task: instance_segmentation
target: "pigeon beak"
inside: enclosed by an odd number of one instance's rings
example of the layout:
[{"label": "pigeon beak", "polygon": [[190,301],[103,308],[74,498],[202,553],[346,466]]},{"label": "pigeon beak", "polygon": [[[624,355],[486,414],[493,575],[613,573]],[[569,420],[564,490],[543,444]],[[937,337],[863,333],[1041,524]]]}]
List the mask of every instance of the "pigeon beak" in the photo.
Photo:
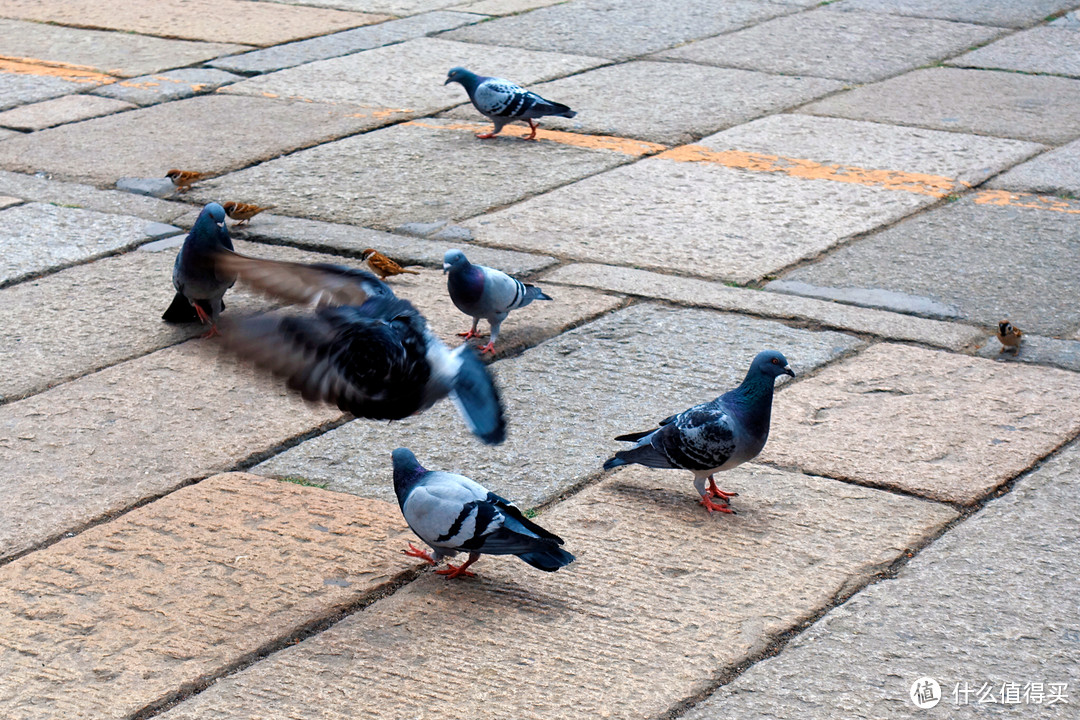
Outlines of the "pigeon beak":
[{"label": "pigeon beak", "polygon": [[794,372],[790,367],[786,366],[783,370],[784,374],[786,374],[794,378],[795,377],[795,373]]},{"label": "pigeon beak", "polygon": [[448,273],[451,266],[447,263],[443,263],[443,269],[444,275]]},{"label": "pigeon beak", "polygon": [[448,84],[453,81],[451,78],[446,78],[448,79],[444,82],[444,86]]}]

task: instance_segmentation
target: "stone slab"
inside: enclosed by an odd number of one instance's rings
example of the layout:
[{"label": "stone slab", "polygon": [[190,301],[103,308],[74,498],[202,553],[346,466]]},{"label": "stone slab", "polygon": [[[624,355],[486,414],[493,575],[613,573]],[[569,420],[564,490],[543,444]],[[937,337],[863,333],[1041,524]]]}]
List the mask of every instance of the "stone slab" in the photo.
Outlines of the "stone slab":
[{"label": "stone slab", "polygon": [[341,418],[338,410],[306,405],[282,387],[229,358],[221,356],[216,343],[194,340],[110,367],[33,396],[0,406],[0,464],[20,470],[3,476],[0,485],[5,501],[0,517],[0,557],[8,557],[104,517],[208,475],[231,469],[244,459],[273,451],[281,444]]},{"label": "stone slab", "polygon": [[448,7],[457,3],[460,0],[291,0],[291,4],[324,7],[330,7],[349,11],[386,13],[397,16],[408,16]]},{"label": "stone slab", "polygon": [[152,197],[161,198],[171,197],[177,194],[177,189],[170,179],[166,177],[143,178],[135,177],[120,177],[116,183],[116,189],[125,192]]},{"label": "stone slab", "polygon": [[1080,30],[1080,11],[1075,10],[1064,14],[1050,23],[1049,24],[1050,27],[1076,30]]},{"label": "stone slab", "polygon": [[[841,715],[852,719],[950,717],[964,718],[1005,717],[1075,718],[1077,629],[1080,625],[1073,583],[1069,581],[1080,546],[1075,478],[1080,471],[1080,453],[1075,445],[1019,481],[1016,487],[922,551],[894,579],[873,585],[830,612],[776,656],[758,663],[683,717],[689,720],[733,720],[749,717],[826,719]],[[937,679],[943,695],[936,710],[921,710],[910,701],[910,686],[925,675]],[[1037,706],[1030,695],[1013,705],[1000,704],[1004,683],[1043,683],[1043,699]],[[1068,704],[1046,704],[1047,682],[1067,683]],[[978,703],[976,696],[963,696],[963,688],[977,689],[990,682],[995,704]]]},{"label": "stone slab", "polygon": [[547,6],[558,4],[566,0],[477,0],[473,2],[466,2],[453,8],[464,12],[477,13],[496,16],[512,15]]},{"label": "stone slab", "polygon": [[913,71],[877,84],[860,87],[804,106],[800,112],[1016,138],[1051,144],[1062,144],[1080,136],[1080,80],[1050,76],[1037,76],[1005,72],[935,67]]},{"label": "stone slab", "polygon": [[434,38],[417,38],[405,42],[350,55],[319,61],[246,80],[229,87],[224,92],[358,106],[396,115],[426,114],[451,107],[467,100],[467,94],[457,85],[447,87],[443,84],[450,68],[459,65],[484,68],[492,73],[513,77],[519,82],[530,83],[579,71],[603,63],[599,58],[527,51],[510,48],[495,48]]},{"label": "stone slab", "polygon": [[591,264],[569,264],[544,276],[543,282],[589,287],[604,291],[658,299],[688,305],[772,318],[812,323],[817,326],[896,340],[915,342],[948,349],[959,350],[984,339],[985,334],[978,328],[903,315],[896,313],[856,307],[806,298],[796,298],[748,289],[729,287],[722,284],[628,268]]},{"label": "stone slab", "polygon": [[35,103],[73,93],[81,92],[99,83],[89,80],[81,82],[62,77],[45,74],[35,74],[20,72],[6,72],[0,65],[0,111],[31,103]]},{"label": "stone slab", "polygon": [[200,184],[188,194],[201,200],[250,196],[278,205],[276,211],[320,220],[356,224],[387,229],[406,223],[469,217],[623,163],[635,157],[616,150],[575,146],[556,142],[523,142],[511,135],[496,143],[477,140],[473,134],[485,126],[462,126],[446,120],[426,120],[391,127],[315,147]]},{"label": "stone slab", "polygon": [[197,68],[183,68],[162,73],[137,77],[102,86],[93,90],[95,94],[143,106],[187,98],[211,92],[218,88],[241,79],[240,76],[217,69]]},{"label": "stone slab", "polygon": [[500,18],[447,33],[445,37],[484,44],[592,55],[615,59],[627,59],[701,38],[733,30],[792,11],[779,4],[732,0],[719,5],[708,0],[672,0],[660,14],[651,0],[575,0],[575,2],[544,7],[526,13]]},{"label": "stone slab", "polygon": [[151,4],[134,11],[130,0],[1,0],[0,17],[79,27],[121,31],[153,36],[263,46],[300,39],[382,21],[387,16],[269,3],[253,3],[240,0],[188,0],[178,3]]},{"label": "stone slab", "polygon": [[273,71],[315,61],[349,54],[403,41],[481,21],[483,16],[462,12],[435,11],[300,41],[275,46],[243,54],[220,58],[209,63],[210,66],[233,72],[252,74]]},{"label": "stone slab", "polygon": [[0,195],[0,210],[17,205],[22,204],[24,201],[20,198]]},{"label": "stone slab", "polygon": [[1080,34],[1072,29],[1042,26],[1018,33],[950,60],[947,64],[960,67],[999,69],[1080,77]]},{"label": "stone slab", "polygon": [[3,567],[0,571],[0,657],[6,670],[0,682],[0,710],[8,720],[66,717],[126,718],[219,674],[261,650],[281,645],[300,630],[357,604],[404,575],[411,565],[400,550],[410,535],[396,505],[360,500],[350,496],[237,473],[216,476]]},{"label": "stone slab", "polygon": [[0,193],[33,199],[37,201],[82,208],[112,214],[131,215],[169,224],[190,209],[189,205],[152,198],[135,196],[128,193],[109,190],[102,190],[86,185],[55,180],[46,177],[9,172],[0,170]]},{"label": "stone slab", "polygon": [[[480,478],[493,490],[529,508],[551,501],[599,471],[604,460],[624,445],[612,440],[618,434],[649,427],[666,416],[712,398],[741,382],[755,353],[770,346],[781,349],[800,375],[862,345],[860,340],[840,333],[799,330],[774,322],[693,309],[673,309],[640,303],[564,333],[518,357],[491,365],[501,388],[509,425],[507,442],[496,449],[471,443],[465,456],[454,408],[445,403],[417,417],[387,425],[352,422],[262,462],[254,472],[275,477],[295,476],[329,484],[330,489],[392,500],[392,488],[384,482],[387,456],[407,436],[411,448],[431,465]],[[689,509],[696,501],[689,479],[674,475]],[[557,288],[558,298],[570,288]],[[508,333],[515,318],[505,321]]]},{"label": "stone slab", "polygon": [[1015,167],[990,181],[988,187],[1029,192],[1080,197],[1080,140],[1077,140]]},{"label": "stone slab", "polygon": [[[636,61],[598,69],[529,88],[545,97],[578,109],[579,115],[572,119],[548,117],[540,121],[544,127],[636,138],[672,145],[685,143],[725,128],[745,122],[763,114],[792,107],[841,88],[842,83],[814,78],[782,77],[769,74],[680,63]],[[471,104],[452,111],[451,116],[472,119],[482,118]],[[702,94],[702,87],[710,87],[710,92]],[[657,97],[664,97],[663,104],[656,101]]]},{"label": "stone slab", "polygon": [[[42,131],[0,143],[0,167],[25,172],[45,171],[59,178],[108,185],[125,176],[161,177],[172,167],[216,174],[380,124],[384,121],[344,107],[215,94],[150,107]],[[273,134],[256,129],[273,126]]]},{"label": "stone slab", "polygon": [[145,231],[148,223],[142,219],[36,202],[32,202],[0,211],[0,286],[13,284],[34,276],[131,248],[149,239]]},{"label": "stone slab", "polygon": [[[538,574],[512,558],[487,558],[477,563],[478,579],[453,583],[431,573],[322,633],[252,666],[161,715],[163,720],[219,720],[257,717],[354,718],[478,717],[551,718],[655,718],[711,685],[715,676],[731,669],[833,601],[861,585],[908,549],[922,544],[955,515],[948,507],[771,469],[748,467],[728,474],[755,501],[738,517],[709,517],[686,498],[688,483],[641,468],[624,471],[545,512],[539,521],[563,537],[577,562],[557,573]],[[461,678],[445,683],[418,682],[418,678],[443,677],[451,666]],[[334,698],[363,698],[363,702],[336,702]]]},{"label": "stone slab", "polygon": [[160,38],[130,33],[107,32],[12,20],[0,20],[0,55],[40,62],[68,64],[120,77],[130,77],[198,63],[223,55],[242,51],[246,46],[233,44],[197,42]]},{"label": "stone slab", "polygon": [[[1080,311],[1073,299],[1080,270],[1080,258],[1074,250],[1080,238],[1080,228],[1076,221],[1080,203],[1062,200],[1043,208],[1008,203],[1008,193],[1001,193],[1003,205],[993,202],[994,196],[977,194],[943,206],[837,250],[819,262],[796,269],[783,277],[787,281],[799,281],[826,288],[880,290],[907,294],[957,308],[960,317],[992,328],[1006,316],[1027,332],[1050,336],[1062,334],[1080,323]],[[896,305],[886,296],[879,295],[874,305],[892,310]]]},{"label": "stone slab", "polygon": [[789,75],[803,75],[859,82],[880,80],[936,61],[997,37],[1003,30],[984,26],[854,11],[842,12],[832,5],[806,12],[774,19],[736,32],[698,41],[661,53],[666,58]]},{"label": "stone slab", "polygon": [[978,356],[1006,362],[1019,362],[1053,366],[1080,372],[1080,342],[1075,339],[1055,339],[1024,333],[1020,350],[1016,353],[1011,350],[1004,351],[995,334],[984,338],[978,351]]},{"label": "stone slab", "polygon": [[131,103],[85,94],[64,96],[54,99],[22,106],[0,113],[0,125],[22,131],[32,131],[67,123],[107,115],[134,107]]},{"label": "stone slab", "polygon": [[1009,27],[1027,27],[1040,22],[1049,16],[1063,10],[1071,9],[1074,4],[1073,0],[954,0],[944,3],[933,0],[843,0],[841,7],[846,8],[901,15],[932,18]]},{"label": "stone slab", "polygon": [[19,136],[21,133],[1,128],[0,129],[0,141],[10,138]]},{"label": "stone slab", "polygon": [[853,358],[827,368],[782,392],[774,405],[770,440],[760,457],[764,461],[827,476],[915,493],[929,498],[967,504],[975,503],[1080,433],[1080,375],[1052,368],[998,362],[901,345],[874,345]]}]

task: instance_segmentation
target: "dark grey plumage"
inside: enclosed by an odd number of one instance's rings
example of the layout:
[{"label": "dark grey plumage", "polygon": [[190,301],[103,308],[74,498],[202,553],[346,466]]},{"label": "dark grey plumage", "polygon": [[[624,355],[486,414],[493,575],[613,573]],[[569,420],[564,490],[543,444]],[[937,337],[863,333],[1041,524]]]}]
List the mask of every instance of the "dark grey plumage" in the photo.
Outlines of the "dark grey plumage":
[{"label": "dark grey plumage", "polygon": [[534,120],[546,116],[576,117],[576,112],[565,105],[550,101],[509,81],[499,78],[478,75],[462,67],[450,69],[444,85],[455,81],[463,86],[475,108],[494,123],[494,130],[490,133],[477,134],[478,138],[490,138],[499,133],[506,124],[518,120],[527,122],[533,132],[525,139],[535,139],[537,126]]},{"label": "dark grey plumage", "polygon": [[405,554],[423,558],[434,565],[443,558],[463,551],[469,553],[469,559],[460,566],[450,566],[437,572],[453,577],[473,574],[466,569],[483,554],[515,555],[536,569],[552,572],[574,561],[574,556],[559,547],[564,541],[525,517],[514,505],[465,476],[441,471],[429,471],[421,466],[412,452],[405,448],[396,448],[392,454],[395,492],[405,520],[417,536],[433,549],[431,554],[410,545]]},{"label": "dark grey plumage", "polygon": [[161,318],[169,323],[188,323],[200,321],[211,326],[213,332],[221,312],[224,308],[223,295],[235,283],[235,275],[221,270],[215,264],[214,258],[219,251],[234,249],[225,222],[226,213],[219,203],[209,203],[203,208],[176,257],[173,272],[173,283],[177,291],[172,302]]}]

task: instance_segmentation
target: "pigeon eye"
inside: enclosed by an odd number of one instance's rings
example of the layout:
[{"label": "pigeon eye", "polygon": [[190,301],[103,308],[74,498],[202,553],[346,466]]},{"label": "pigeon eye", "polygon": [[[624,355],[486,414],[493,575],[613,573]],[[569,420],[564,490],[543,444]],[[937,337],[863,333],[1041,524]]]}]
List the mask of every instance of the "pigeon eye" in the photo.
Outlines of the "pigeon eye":
[{"label": "pigeon eye", "polygon": [[776,358],[774,358],[771,360],[772,364],[779,364],[779,360]]}]

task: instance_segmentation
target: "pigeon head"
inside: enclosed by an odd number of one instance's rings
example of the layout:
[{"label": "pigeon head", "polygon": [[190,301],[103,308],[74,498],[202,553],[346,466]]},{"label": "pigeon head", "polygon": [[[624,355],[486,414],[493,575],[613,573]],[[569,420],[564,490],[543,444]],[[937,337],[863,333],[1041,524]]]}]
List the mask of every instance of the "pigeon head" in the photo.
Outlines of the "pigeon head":
[{"label": "pigeon head", "polygon": [[748,376],[759,374],[765,375],[770,381],[781,375],[788,375],[795,378],[795,373],[790,367],[784,355],[777,351],[773,350],[761,351],[757,356],[752,363]]},{"label": "pigeon head", "polygon": [[462,67],[454,67],[449,72],[444,85],[456,82],[460,84],[468,90],[474,88],[478,83],[479,77],[474,73]]},{"label": "pigeon head", "polygon": [[224,209],[219,203],[209,203],[203,209],[192,227],[189,237],[195,237],[200,244],[220,244],[232,250],[232,244],[225,223],[226,214]]},{"label": "pigeon head", "polygon": [[443,266],[444,274],[453,269],[463,269],[468,268],[470,264],[464,253],[457,249],[452,249],[445,252]]},{"label": "pigeon head", "polygon": [[400,447],[392,451],[392,459],[394,484],[395,492],[401,502],[408,492],[427,471],[420,465],[413,452],[406,448]]},{"label": "pigeon head", "polygon": [[206,224],[213,222],[219,226],[223,226],[226,216],[225,210],[222,205],[214,202],[206,204],[200,214],[195,224],[203,223]]}]

